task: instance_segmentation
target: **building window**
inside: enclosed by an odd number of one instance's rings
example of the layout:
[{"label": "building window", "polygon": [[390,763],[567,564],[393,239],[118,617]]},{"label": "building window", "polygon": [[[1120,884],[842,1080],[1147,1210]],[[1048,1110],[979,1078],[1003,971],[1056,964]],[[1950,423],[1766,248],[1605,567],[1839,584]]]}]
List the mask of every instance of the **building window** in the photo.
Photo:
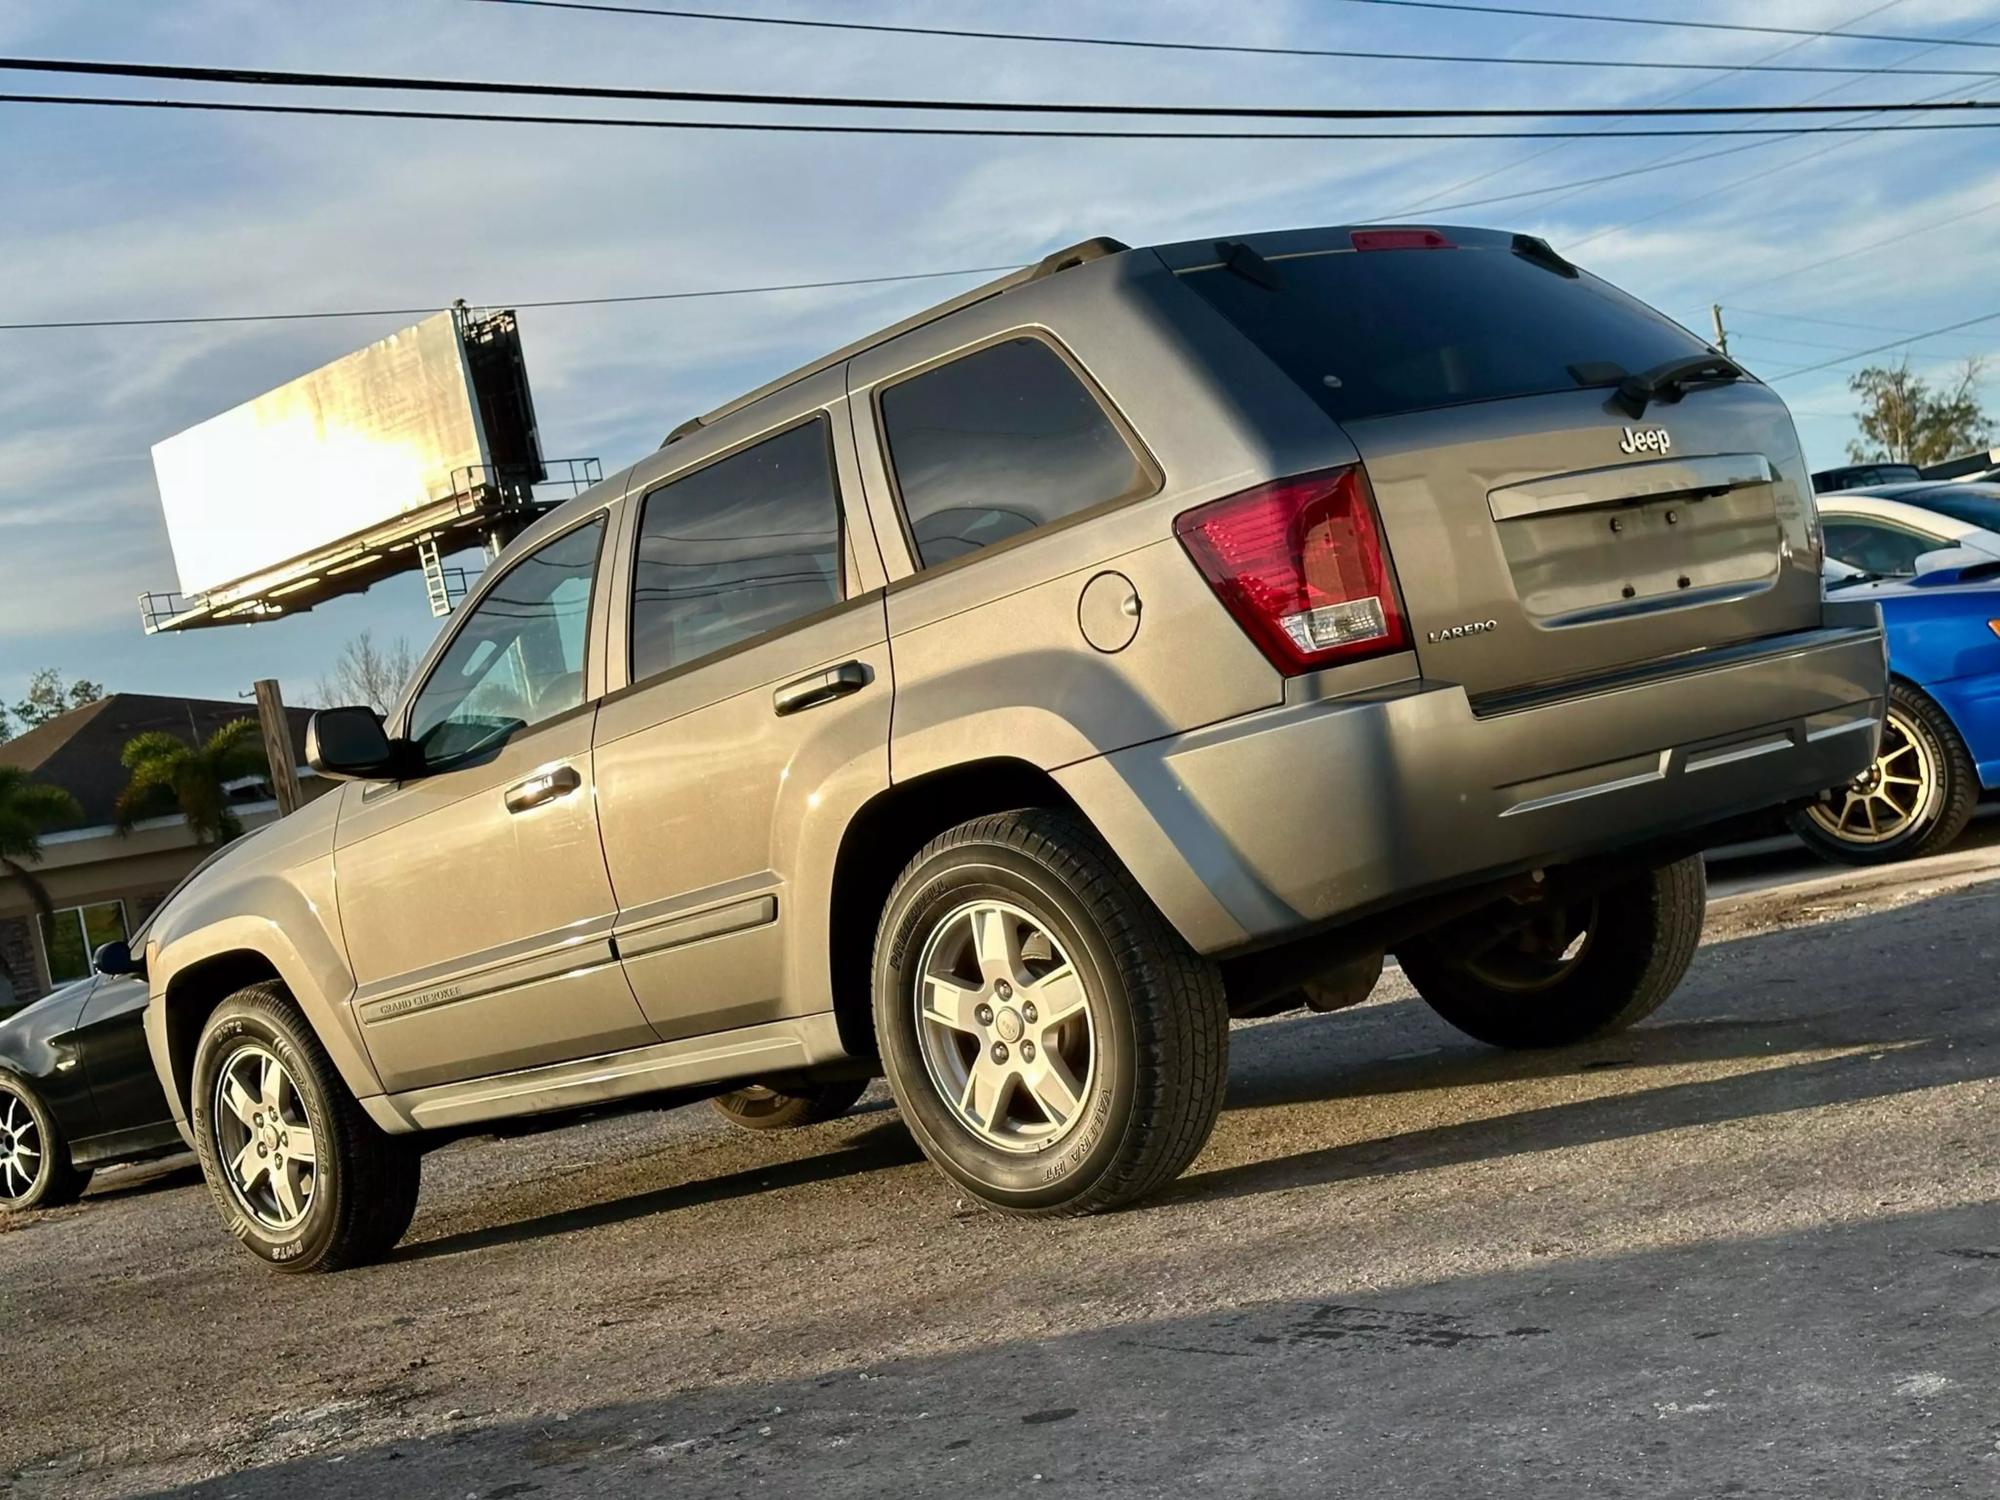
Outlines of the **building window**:
[{"label": "building window", "polygon": [[127,939],[128,933],[122,901],[112,901],[84,906],[59,909],[41,922],[44,950],[51,983],[57,985],[88,977],[91,972],[90,958],[97,948],[107,942]]}]

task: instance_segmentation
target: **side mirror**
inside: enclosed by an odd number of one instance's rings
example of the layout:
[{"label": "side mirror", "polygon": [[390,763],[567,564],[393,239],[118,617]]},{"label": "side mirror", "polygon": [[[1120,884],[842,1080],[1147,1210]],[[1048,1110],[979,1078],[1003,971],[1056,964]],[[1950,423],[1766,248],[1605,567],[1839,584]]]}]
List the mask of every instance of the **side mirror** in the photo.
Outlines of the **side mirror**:
[{"label": "side mirror", "polygon": [[112,940],[98,947],[92,955],[92,968],[97,974],[109,977],[115,977],[128,975],[143,976],[145,971],[143,961],[132,953],[127,942],[120,940]]},{"label": "side mirror", "polygon": [[1950,546],[1923,553],[1915,557],[1913,584],[1920,586],[1939,586],[1987,579],[2000,569],[2000,560],[1980,550],[1962,546]]},{"label": "side mirror", "polygon": [[336,779],[373,780],[401,779],[410,773],[414,756],[409,742],[389,739],[381,717],[368,707],[343,707],[316,711],[309,721],[306,739],[306,762],[318,773]]}]

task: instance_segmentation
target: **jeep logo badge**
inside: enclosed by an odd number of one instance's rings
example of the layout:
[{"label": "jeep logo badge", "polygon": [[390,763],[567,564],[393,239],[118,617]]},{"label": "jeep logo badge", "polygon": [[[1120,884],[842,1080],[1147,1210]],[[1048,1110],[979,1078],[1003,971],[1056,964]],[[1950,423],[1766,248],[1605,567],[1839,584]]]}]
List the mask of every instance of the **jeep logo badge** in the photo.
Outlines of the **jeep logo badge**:
[{"label": "jeep logo badge", "polygon": [[1462,639],[1491,632],[1499,628],[1497,618],[1478,621],[1473,621],[1428,632],[1428,641],[1433,644]]},{"label": "jeep logo badge", "polygon": [[1669,451],[1671,444],[1670,436],[1665,428],[1657,428],[1637,430],[1626,426],[1622,432],[1620,450],[1628,455],[1649,452],[1664,455]]}]

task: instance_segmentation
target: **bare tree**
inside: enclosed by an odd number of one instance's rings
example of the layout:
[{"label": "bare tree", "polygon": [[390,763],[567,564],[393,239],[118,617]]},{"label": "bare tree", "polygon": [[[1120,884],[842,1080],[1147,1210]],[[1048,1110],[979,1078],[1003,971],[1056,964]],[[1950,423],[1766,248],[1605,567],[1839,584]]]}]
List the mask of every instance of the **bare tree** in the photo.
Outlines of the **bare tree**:
[{"label": "bare tree", "polygon": [[32,675],[26,695],[13,706],[13,714],[25,728],[32,729],[75,709],[97,702],[106,695],[101,684],[80,678],[66,684],[58,669],[51,667],[39,670]]},{"label": "bare tree", "polygon": [[1987,444],[1992,423],[1980,404],[1979,392],[1988,364],[1978,356],[1967,357],[1949,382],[1937,388],[1911,371],[1907,355],[1898,367],[1868,367],[1850,379],[1850,388],[1862,399],[1856,420],[1866,441],[1849,443],[1849,458],[1857,463],[1884,459],[1921,465],[1932,464]]},{"label": "bare tree", "polygon": [[377,646],[371,631],[364,630],[344,644],[330,673],[318,679],[314,690],[317,701],[321,707],[366,705],[385,715],[392,710],[416,668],[418,657],[406,638],[398,637],[386,646]]}]

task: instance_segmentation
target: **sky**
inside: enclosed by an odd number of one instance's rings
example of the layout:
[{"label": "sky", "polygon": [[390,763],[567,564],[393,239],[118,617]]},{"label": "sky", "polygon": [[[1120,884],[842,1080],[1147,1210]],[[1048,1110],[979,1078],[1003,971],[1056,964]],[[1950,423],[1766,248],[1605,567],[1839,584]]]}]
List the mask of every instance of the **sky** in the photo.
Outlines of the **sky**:
[{"label": "sky", "polygon": [[[1847,376],[1867,360],[1780,380],[1784,372],[2000,308],[2000,135],[1976,131],[1719,141],[1177,143],[821,137],[173,113],[0,104],[0,323],[617,296],[1013,264],[1098,233],[1136,244],[1365,220],[1481,224],[1529,232],[1704,333],[1711,302],[1723,303],[1732,352],[1786,396],[1814,467],[1841,462],[1855,430]],[[338,7],[251,0],[0,0],[0,54],[657,87],[1066,101],[1397,106],[1833,102],[2000,95],[2000,78],[1862,77],[1266,57],[845,33],[448,0],[346,0]],[[232,698],[269,675],[301,702],[357,632],[426,645],[438,627],[410,577],[282,622],[144,637],[136,597],[176,583],[149,452],[157,441],[415,320],[395,317],[149,329],[0,332],[0,704],[44,666],[127,690]],[[2000,51],[1397,9],[1347,0],[841,0],[708,0],[703,10],[1223,43],[1669,62],[2000,68]],[[598,457],[608,474],[643,456],[677,423],[980,278],[520,314],[545,454]],[[2000,4],[1992,0],[1584,0],[1557,8],[2000,41]],[[2000,350],[1999,322],[1908,347],[1921,373]],[[15,91],[200,96],[227,89],[5,75]],[[610,104],[601,113],[702,115],[691,107]],[[1577,181],[1637,167],[1650,170],[1592,187]],[[769,112],[709,108],[717,120]]]}]

